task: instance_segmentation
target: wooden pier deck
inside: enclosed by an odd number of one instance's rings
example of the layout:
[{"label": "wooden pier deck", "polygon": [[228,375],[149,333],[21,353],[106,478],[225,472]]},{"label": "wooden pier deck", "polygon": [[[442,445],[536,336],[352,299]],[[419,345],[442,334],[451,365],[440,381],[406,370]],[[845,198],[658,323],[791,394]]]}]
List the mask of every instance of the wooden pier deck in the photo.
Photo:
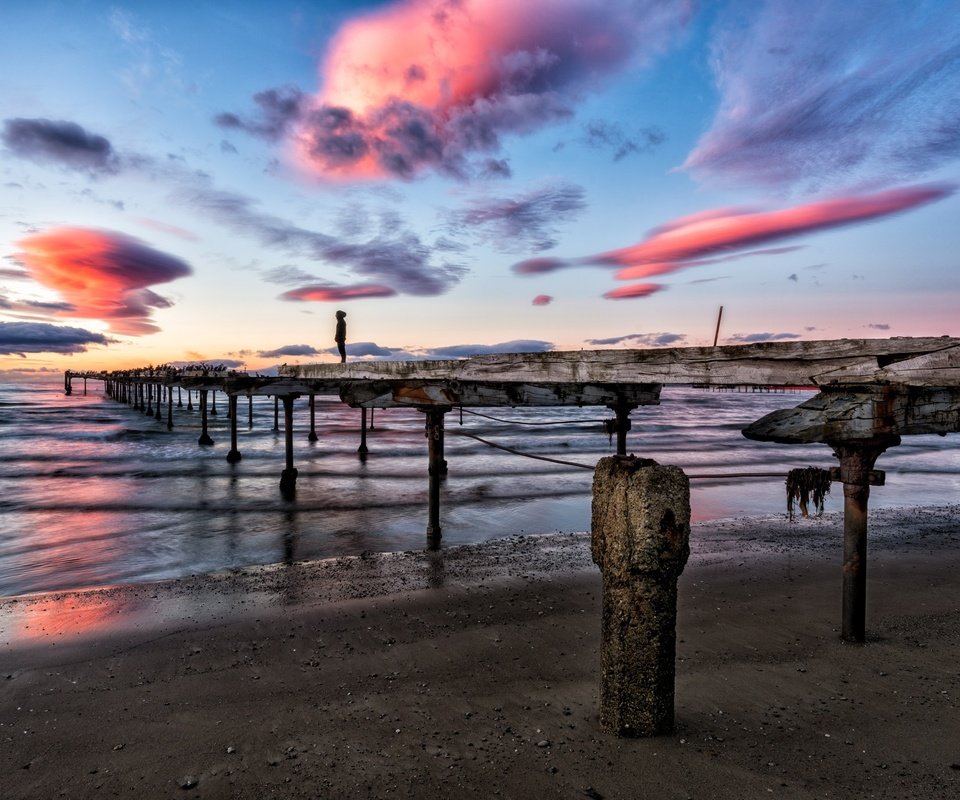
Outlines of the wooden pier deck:
[{"label": "wooden pier deck", "polygon": [[[829,444],[840,460],[838,476],[845,486],[845,528],[843,637],[853,641],[864,640],[867,499],[870,485],[883,479],[873,468],[880,455],[906,435],[960,432],[960,338],[940,337],[765,343],[737,346],[640,350],[601,350],[489,355],[459,360],[378,361],[281,367],[276,377],[203,367],[155,367],[118,371],[66,371],[65,392],[70,395],[75,379],[103,381],[106,394],[162,421],[165,402],[167,428],[174,427],[174,390],[197,393],[202,422],[200,445],[213,444],[207,432],[208,393],[224,392],[230,405],[231,446],[226,459],[234,464],[242,460],[237,445],[237,404],[239,397],[274,396],[276,416],[282,402],[285,438],[285,464],[280,477],[281,493],[294,499],[297,475],[293,444],[293,401],[306,396],[310,402],[311,438],[315,438],[313,397],[329,394],[362,411],[361,437],[365,437],[367,409],[398,407],[416,408],[424,413],[428,455],[428,543],[436,547],[441,535],[439,499],[441,482],[448,469],[444,456],[444,415],[457,407],[604,406],[614,411],[618,455],[626,455],[631,411],[640,406],[659,404],[662,385],[693,385],[709,388],[745,387],[810,387],[819,392],[800,406],[773,412],[742,430],[747,438],[776,442]],[[360,455],[366,452],[365,439],[361,438]]]}]

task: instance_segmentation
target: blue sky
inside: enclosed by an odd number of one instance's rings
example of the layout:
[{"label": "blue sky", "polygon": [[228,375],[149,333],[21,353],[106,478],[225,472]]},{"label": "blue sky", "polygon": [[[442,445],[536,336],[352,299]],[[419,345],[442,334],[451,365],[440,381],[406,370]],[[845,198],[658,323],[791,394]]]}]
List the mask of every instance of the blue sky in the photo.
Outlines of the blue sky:
[{"label": "blue sky", "polygon": [[334,312],[346,309],[350,357],[456,357],[473,351],[709,345],[719,305],[725,306],[721,342],[959,334],[957,299],[960,19],[949,2],[669,3],[622,0],[352,2],[192,3],[17,2],[7,2],[0,46],[0,368],[10,374],[204,360],[264,369],[274,364],[334,360]]}]

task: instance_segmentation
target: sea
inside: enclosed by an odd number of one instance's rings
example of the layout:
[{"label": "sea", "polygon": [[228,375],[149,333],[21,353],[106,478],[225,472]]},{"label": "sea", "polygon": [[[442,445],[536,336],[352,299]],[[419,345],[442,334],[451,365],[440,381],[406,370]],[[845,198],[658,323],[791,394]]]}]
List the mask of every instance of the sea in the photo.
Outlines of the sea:
[{"label": "sea", "polygon": [[[246,397],[238,403],[239,464],[227,463],[230,435],[226,397],[218,395],[217,415],[209,417],[213,446],[199,447],[200,419],[195,393],[190,411],[185,391],[175,398],[174,429],[159,421],[105,396],[101,382],[75,379],[73,395],[66,396],[60,383],[0,384],[0,597],[145,582],[259,565],[426,548],[428,474],[424,414],[408,409],[376,410],[368,422],[366,458],[359,457],[361,413],[332,398],[316,397],[316,441],[311,443],[307,398],[295,402],[294,461],[299,473],[295,500],[283,500],[278,488],[285,458],[283,431],[274,430],[274,400],[254,397],[251,417]],[[443,547],[517,535],[590,530],[592,467],[617,449],[603,423],[613,415],[607,408],[547,408],[455,409],[446,416],[445,454],[450,468],[440,494]],[[690,476],[693,521],[787,513],[784,477],[791,467],[837,465],[827,445],[783,445],[748,441],[740,429],[772,410],[795,406],[812,396],[809,392],[721,392],[692,388],[664,387],[660,404],[634,410],[627,451],[683,468]],[[886,470],[886,485],[871,489],[871,508],[943,505],[956,502],[960,485],[960,455],[956,435],[910,437],[880,457],[876,468]],[[838,483],[826,502],[827,510],[842,510],[842,489]]]}]

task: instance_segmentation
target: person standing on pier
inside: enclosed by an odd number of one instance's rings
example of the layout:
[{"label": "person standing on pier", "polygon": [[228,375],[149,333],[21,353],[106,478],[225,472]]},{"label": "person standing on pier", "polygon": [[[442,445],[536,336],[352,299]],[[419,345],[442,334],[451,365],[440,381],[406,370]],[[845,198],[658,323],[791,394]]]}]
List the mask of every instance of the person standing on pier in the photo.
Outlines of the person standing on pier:
[{"label": "person standing on pier", "polygon": [[346,321],[345,323],[346,312],[339,310],[336,313],[337,320],[336,327],[335,338],[341,359],[341,363],[345,363],[346,359],[345,343],[346,339]]}]

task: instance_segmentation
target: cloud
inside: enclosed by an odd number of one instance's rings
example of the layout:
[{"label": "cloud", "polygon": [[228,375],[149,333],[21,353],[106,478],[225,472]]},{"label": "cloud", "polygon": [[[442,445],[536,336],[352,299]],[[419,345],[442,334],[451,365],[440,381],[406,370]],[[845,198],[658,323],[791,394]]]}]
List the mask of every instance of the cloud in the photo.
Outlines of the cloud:
[{"label": "cloud", "polygon": [[759,342],[797,339],[801,338],[801,334],[783,332],[779,333],[775,333],[763,332],[765,333],[737,334],[726,338],[728,343],[740,344],[755,343]]},{"label": "cloud", "polygon": [[553,297],[549,295],[541,294],[534,297],[532,301],[532,305],[537,306],[544,306],[548,305],[553,301]]},{"label": "cloud", "polygon": [[872,329],[884,331],[890,330],[891,326],[885,323],[872,323],[865,326],[866,327]]},{"label": "cloud", "polygon": [[321,284],[313,284],[289,290],[280,295],[279,299],[286,301],[338,302],[348,300],[366,299],[390,297],[396,295],[396,291],[386,286],[371,284],[356,284],[348,286],[340,286]]},{"label": "cloud", "polygon": [[151,248],[138,239],[118,232],[80,228],[56,228],[22,239],[15,244],[22,250],[14,255],[37,282],[60,293],[69,307],[51,308],[54,315],[105,320],[113,331],[128,335],[141,335],[159,331],[151,318],[154,309],[170,307],[170,302],[147,287],[190,275],[192,271],[187,263],[173,256]]},{"label": "cloud", "polygon": [[[595,266],[615,268],[617,280],[636,280],[744,256],[786,252],[787,248],[752,250],[755,246],[816,232],[886,217],[928,204],[952,195],[956,187],[944,184],[906,187],[868,194],[836,198],[774,211],[760,211],[728,208],[711,210],[669,222],[654,229],[644,241],[626,248],[574,259],[554,258],[534,258],[515,264],[512,269],[519,274],[540,274],[575,266]],[[649,295],[657,284],[640,284],[611,291],[603,296],[614,299]]]},{"label": "cloud", "polygon": [[452,345],[427,349],[426,355],[433,358],[448,359],[464,358],[473,356],[506,353],[547,352],[553,349],[553,343],[539,340],[514,340],[492,345],[468,344]]},{"label": "cloud", "polygon": [[227,129],[236,129],[269,140],[278,140],[284,136],[303,113],[307,97],[302,91],[291,85],[257,92],[253,97],[257,110],[253,116],[243,117],[229,112],[218,114],[214,119],[216,124]]},{"label": "cloud", "polygon": [[177,226],[157,220],[143,217],[132,217],[131,220],[145,228],[174,236],[185,241],[195,242],[200,240],[200,237],[193,232]]},{"label": "cloud", "polygon": [[91,173],[112,174],[120,170],[120,161],[110,142],[105,137],[90,133],[74,122],[42,119],[13,118],[5,120],[1,141],[14,155],[40,163],[52,163]]},{"label": "cloud", "polygon": [[659,291],[666,289],[667,287],[661,284],[653,283],[641,283],[639,284],[633,284],[616,288],[604,293],[603,297],[607,299],[627,299],[647,297]]},{"label": "cloud", "polygon": [[849,186],[865,181],[892,182],[915,178],[960,157],[960,18],[954,4],[920,0],[906,4],[892,0],[839,4],[830,0],[814,0],[802,3],[765,3],[751,20],[729,19],[723,24],[713,52],[713,65],[721,97],[717,116],[682,166],[702,179],[733,183],[806,188]]},{"label": "cloud", "polygon": [[9,355],[18,355],[25,358],[27,353],[50,353],[71,354],[85,352],[90,344],[106,345],[110,342],[105,335],[74,327],[62,327],[44,323],[20,322],[0,322],[0,354]]},{"label": "cloud", "polygon": [[632,135],[625,133],[619,123],[600,120],[592,120],[585,125],[582,142],[593,149],[613,150],[613,160],[618,162],[629,155],[650,152],[660,145],[666,140],[666,136],[662,130],[655,126],[642,128]]},{"label": "cloud", "polygon": [[[403,348],[380,346],[373,342],[356,342],[352,343],[348,342],[345,346],[348,355],[352,357],[369,357],[388,358],[394,360],[416,358],[413,354]],[[338,351],[336,347],[331,347],[323,352],[333,355],[339,355]]]},{"label": "cloud", "polygon": [[575,218],[586,206],[583,187],[560,183],[539,188],[513,198],[484,198],[471,200],[465,209],[449,213],[447,217],[447,230],[453,235],[465,229],[471,230],[481,241],[493,241],[499,249],[510,251],[541,251],[554,247],[557,243],[555,237],[556,231]]},{"label": "cloud", "polygon": [[[106,142],[102,149],[112,155],[99,166],[102,172],[124,169],[147,172],[159,172],[163,177],[179,182],[182,187],[173,194],[177,202],[190,204],[194,208],[233,230],[256,237],[265,246],[279,248],[289,253],[323,260],[334,266],[348,269],[400,293],[422,296],[440,295],[457,283],[467,271],[462,265],[445,260],[405,225],[401,217],[394,212],[380,213],[378,232],[366,241],[354,242],[297,226],[283,219],[259,211],[251,198],[205,186],[207,177],[176,165],[160,165],[149,157],[133,154],[118,158],[104,137],[88,133],[73,123],[53,123],[79,132],[69,144],[58,148],[34,146],[28,150],[32,153],[47,153],[46,157],[72,169],[90,169],[95,162],[83,147],[83,142]],[[158,222],[140,219],[140,223],[186,239],[192,238],[191,232]],[[25,120],[31,130],[49,133],[47,120]]]},{"label": "cloud", "polygon": [[664,347],[679,344],[686,341],[686,335],[673,333],[648,333],[644,334],[631,334],[615,337],[585,340],[586,344],[599,346],[620,344],[630,342],[649,347]]},{"label": "cloud", "polygon": [[[405,229],[394,230],[388,235],[378,235],[364,242],[351,242],[320,232],[302,228],[283,219],[258,211],[253,200],[242,195],[210,188],[201,187],[181,190],[177,198],[237,232],[255,237],[265,246],[280,249],[292,254],[319,259],[341,268],[345,267],[362,276],[373,279],[371,285],[379,294],[363,296],[388,296],[387,292],[424,296],[432,296],[444,293],[461,279],[466,269],[456,264],[447,263],[435,264],[433,251],[414,233]],[[334,285],[303,286],[304,291],[311,289],[335,289]]]},{"label": "cloud", "polygon": [[295,345],[287,345],[273,350],[265,351],[259,351],[255,354],[260,357],[269,358],[277,358],[283,356],[308,356],[319,355],[323,352],[309,345],[301,344]]},{"label": "cloud", "polygon": [[295,160],[307,171],[323,176],[348,178],[389,177],[409,178],[428,168],[456,176],[490,172],[490,155],[499,151],[504,134],[525,134],[570,116],[579,95],[620,70],[640,67],[670,44],[690,13],[687,2],[665,3],[648,0],[545,0],[465,2],[461,0],[405,0],[352,18],[337,31],[321,68],[322,89],[307,101],[295,92],[293,102],[279,108],[256,95],[257,113],[251,118],[223,114],[218,122],[272,139],[289,131]]}]

